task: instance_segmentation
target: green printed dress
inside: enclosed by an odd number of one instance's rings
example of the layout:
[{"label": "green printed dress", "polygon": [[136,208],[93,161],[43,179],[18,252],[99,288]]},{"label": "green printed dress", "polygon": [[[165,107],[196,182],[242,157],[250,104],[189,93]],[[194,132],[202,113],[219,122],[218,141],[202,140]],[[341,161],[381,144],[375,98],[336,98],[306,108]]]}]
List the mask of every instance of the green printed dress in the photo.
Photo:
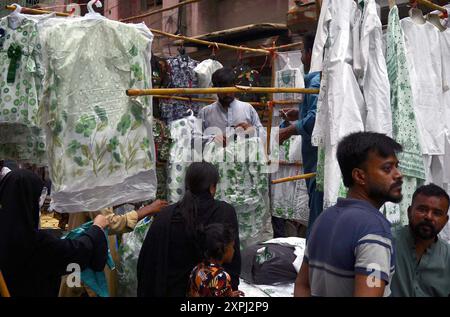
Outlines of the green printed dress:
[{"label": "green printed dress", "polygon": [[10,16],[0,19],[0,142],[0,159],[9,159],[42,165],[45,164],[45,145],[42,131],[38,122],[38,101],[39,89],[43,74],[41,66],[41,59],[36,22],[24,17],[16,18]]},{"label": "green printed dress", "polygon": [[152,108],[151,99],[147,97],[136,99],[126,96],[126,90],[130,88],[144,89],[151,87],[151,67],[146,61],[147,48],[152,42],[152,36],[149,30],[147,36],[133,26],[105,19],[78,19],[53,26],[47,31],[46,51],[49,57],[43,96],[43,109],[42,120],[47,123],[46,132],[50,172],[53,184],[52,199],[56,210],[67,212],[91,211],[128,202],[151,200],[155,198],[157,184],[155,169],[155,151],[152,133]]}]

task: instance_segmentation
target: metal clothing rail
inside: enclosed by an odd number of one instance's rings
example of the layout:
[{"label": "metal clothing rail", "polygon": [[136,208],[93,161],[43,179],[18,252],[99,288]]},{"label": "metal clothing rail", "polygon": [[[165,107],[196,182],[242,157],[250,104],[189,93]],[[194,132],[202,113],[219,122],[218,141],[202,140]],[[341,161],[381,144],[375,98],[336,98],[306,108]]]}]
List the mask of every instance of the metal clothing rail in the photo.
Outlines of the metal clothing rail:
[{"label": "metal clothing rail", "polygon": [[316,173],[308,173],[310,174],[305,174],[294,176],[283,178],[277,179],[272,181],[271,184],[276,184],[293,181],[304,179],[308,179],[313,178],[316,176]]},{"label": "metal clothing rail", "polygon": [[177,8],[183,6],[201,1],[202,0],[186,0],[188,1],[184,1],[172,6],[151,11],[144,14],[132,17],[130,17],[119,20],[121,22],[125,22],[137,19],[142,18],[156,14],[163,12],[172,10]]},{"label": "metal clothing rail", "polygon": [[169,88],[147,89],[128,89],[125,93],[129,96],[159,95],[174,95],[178,94],[185,95],[212,94],[223,93],[259,93],[263,94],[282,93],[291,93],[314,94],[319,94],[319,89],[291,88],[262,87],[234,86],[236,87],[226,87],[204,88]]}]

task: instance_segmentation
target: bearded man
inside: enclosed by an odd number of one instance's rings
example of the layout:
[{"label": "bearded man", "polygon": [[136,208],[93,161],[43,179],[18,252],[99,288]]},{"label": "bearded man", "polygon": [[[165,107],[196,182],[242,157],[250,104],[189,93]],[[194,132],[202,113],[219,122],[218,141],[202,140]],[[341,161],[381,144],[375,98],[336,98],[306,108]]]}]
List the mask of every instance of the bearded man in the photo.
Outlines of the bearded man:
[{"label": "bearded man", "polygon": [[356,132],[345,137],[338,143],[337,158],[341,171],[344,184],[349,190],[346,198],[340,198],[335,205],[327,209],[318,217],[313,226],[307,243],[303,262],[296,281],[294,296],[346,296],[363,296],[378,297],[390,295],[390,283],[394,270],[394,252],[390,223],[379,210],[386,201],[400,202],[402,198],[402,175],[398,167],[399,162],[396,154],[402,150],[402,146],[386,135],[372,132]]},{"label": "bearded man", "polygon": [[428,184],[417,189],[413,196],[411,205],[408,210],[409,225],[400,228],[393,232],[396,254],[396,270],[392,282],[392,295],[398,297],[445,297],[450,296],[450,245],[437,237],[448,221],[449,195],[441,188],[433,184]]}]

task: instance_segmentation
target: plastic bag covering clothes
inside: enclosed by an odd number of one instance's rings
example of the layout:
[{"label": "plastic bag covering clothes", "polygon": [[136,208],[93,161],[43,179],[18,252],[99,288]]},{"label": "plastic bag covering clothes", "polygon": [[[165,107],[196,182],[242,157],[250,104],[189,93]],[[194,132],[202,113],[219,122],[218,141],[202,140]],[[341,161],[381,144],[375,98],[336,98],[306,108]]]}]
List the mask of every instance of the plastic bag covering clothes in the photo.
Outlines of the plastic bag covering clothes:
[{"label": "plastic bag covering clothes", "polygon": [[47,152],[49,156],[49,165],[53,188],[52,199],[54,209],[63,212],[94,211],[107,207],[125,203],[154,199],[156,191],[155,159],[151,117],[152,111],[151,98],[131,99],[126,94],[126,89],[133,88],[142,89],[151,88],[151,70],[147,51],[152,42],[153,36],[147,28],[146,34],[135,26],[104,19],[95,20],[91,19],[76,18],[49,27],[47,31],[46,49],[49,59],[44,84],[44,95],[42,105],[42,119],[46,124]]},{"label": "plastic bag covering clothes", "polygon": [[267,166],[267,161],[264,148],[261,141],[257,137],[246,139],[238,137],[236,141],[230,141],[225,148],[213,141],[207,144],[203,153],[204,160],[212,163],[218,168],[220,179],[216,192],[215,199],[222,200],[230,204],[235,208],[238,220],[241,248],[266,240],[273,236],[269,206],[269,196],[268,175],[265,169]]},{"label": "plastic bag covering clothes", "polygon": [[[102,297],[109,297],[109,292],[105,274],[104,272],[95,272],[88,268],[81,272],[81,281],[99,296]],[[83,234],[93,225],[93,221],[90,221],[71,231],[66,235],[61,238],[63,239],[75,239]],[[111,270],[115,269],[115,265],[108,246],[108,252],[107,265]],[[108,242],[107,235],[107,231],[105,231],[105,235]]]},{"label": "plastic bag covering clothes", "polygon": [[[301,51],[291,51],[289,52],[283,52],[277,53],[275,61],[275,86],[282,88],[305,88],[304,77],[304,67],[301,59],[302,55]],[[298,101],[300,104],[303,100],[303,94],[291,93],[278,93],[274,95],[275,100],[281,100]],[[276,105],[274,112],[274,116],[278,116],[278,110],[281,106]]]},{"label": "plastic bag covering clothes", "polygon": [[118,268],[119,296],[124,297],[137,297],[137,264],[140,252],[143,242],[151,224],[152,218],[145,218],[140,221],[132,232],[122,235],[122,241],[119,248],[120,262],[120,267]]},{"label": "plastic bag covering clothes", "polygon": [[[271,208],[273,216],[285,219],[293,219],[299,221],[303,224],[307,225],[309,217],[309,208],[308,203],[309,199],[305,180],[297,180],[299,181],[288,182],[271,185]],[[279,146],[279,156],[276,155],[276,150],[270,154],[279,157],[280,162],[293,163],[302,163],[301,150],[301,136],[293,136]],[[286,165],[280,164],[277,171],[270,175],[272,180],[287,177],[298,175],[303,173],[302,167],[291,165]],[[278,135],[277,131],[272,130],[271,135],[272,138],[271,143],[275,142]]]},{"label": "plastic bag covering clothes", "polygon": [[243,291],[246,297],[294,297],[294,289],[295,283],[288,283],[273,285],[258,285],[249,283],[242,279],[240,279],[239,290]]},{"label": "plastic bag covering clothes", "polygon": [[[201,88],[207,88],[212,87],[212,76],[215,71],[224,67],[223,66],[220,62],[212,59],[207,59],[197,65],[194,70],[196,72],[198,80],[198,87]],[[214,98],[217,96],[213,95],[204,95],[203,98]]]},{"label": "plastic bag covering clothes", "polygon": [[[193,116],[191,111],[191,116],[174,121],[169,126],[170,132],[173,143],[171,144],[168,168],[167,189],[167,198],[170,203],[178,202],[183,197],[185,190],[184,181],[187,168],[193,161],[202,161],[202,145],[201,141],[202,127],[202,121]],[[201,143],[195,143],[199,141]]]}]

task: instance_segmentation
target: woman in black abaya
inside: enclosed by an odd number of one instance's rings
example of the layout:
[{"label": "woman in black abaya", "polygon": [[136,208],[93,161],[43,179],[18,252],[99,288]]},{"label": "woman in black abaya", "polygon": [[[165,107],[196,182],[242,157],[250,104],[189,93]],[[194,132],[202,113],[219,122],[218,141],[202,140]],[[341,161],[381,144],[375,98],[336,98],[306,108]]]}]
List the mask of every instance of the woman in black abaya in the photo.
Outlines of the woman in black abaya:
[{"label": "woman in black abaya", "polygon": [[105,216],[99,216],[95,219],[94,224],[84,235],[75,240],[64,240],[58,239],[47,233],[38,229],[39,219],[39,202],[43,187],[43,183],[38,176],[28,170],[17,170],[9,173],[0,181],[0,269],[3,274],[12,297],[41,297],[56,296],[54,292],[55,286],[58,286],[60,277],[71,272],[67,271],[68,265],[72,263],[78,264],[82,270],[88,267],[96,271],[102,271],[106,263],[107,255],[107,242],[103,229],[108,225]]},{"label": "woman in black abaya", "polygon": [[137,270],[138,288],[137,292],[139,297],[186,297],[190,271],[202,260],[202,251],[199,247],[196,234],[199,226],[215,223],[229,224],[234,230],[235,242],[235,252],[232,262],[224,265],[225,270],[230,274],[233,291],[238,289],[241,262],[237,215],[234,208],[226,202],[215,200],[214,196],[219,178],[219,174],[217,170],[212,164],[204,162],[196,162],[191,164],[187,170],[185,180],[186,193],[181,201],[167,207],[156,215],[145,239],[139,257]]}]

